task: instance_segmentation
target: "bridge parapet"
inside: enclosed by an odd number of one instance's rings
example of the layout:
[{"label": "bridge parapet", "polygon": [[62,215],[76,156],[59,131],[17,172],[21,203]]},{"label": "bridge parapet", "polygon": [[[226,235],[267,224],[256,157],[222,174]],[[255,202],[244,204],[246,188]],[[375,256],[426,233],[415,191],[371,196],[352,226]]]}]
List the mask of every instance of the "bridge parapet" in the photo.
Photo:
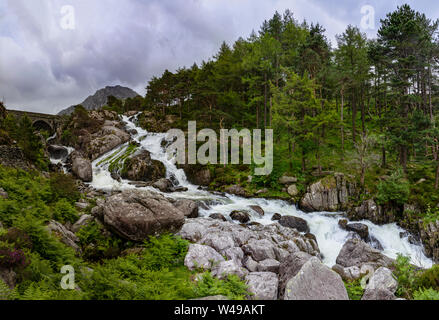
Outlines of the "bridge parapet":
[{"label": "bridge parapet", "polygon": [[61,116],[32,112],[23,111],[17,110],[7,110],[8,113],[19,119],[25,116],[25,115],[32,121],[32,125],[38,130],[46,130],[52,133],[55,132],[59,125],[62,123],[63,119]]}]

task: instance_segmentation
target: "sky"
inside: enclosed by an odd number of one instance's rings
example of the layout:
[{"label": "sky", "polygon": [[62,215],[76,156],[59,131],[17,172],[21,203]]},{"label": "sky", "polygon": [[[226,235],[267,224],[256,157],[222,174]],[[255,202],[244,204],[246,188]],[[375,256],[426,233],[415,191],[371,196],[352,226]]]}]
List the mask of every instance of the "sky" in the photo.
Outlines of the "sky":
[{"label": "sky", "polygon": [[109,85],[121,85],[130,87],[143,96],[148,82],[153,76],[160,76],[165,69],[172,71],[184,66],[190,67],[194,62],[199,63],[215,55],[223,41],[232,44],[240,37],[247,38],[253,30],[258,31],[263,21],[272,17],[275,11],[282,13],[287,9],[293,12],[295,19],[299,21],[318,22],[325,27],[327,38],[335,45],[335,36],[342,33],[349,24],[356,25],[371,38],[376,36],[380,19],[405,2],[432,19],[439,19],[439,1],[423,0],[402,1],[390,0],[342,0],[338,1],[314,0],[87,0],[0,0],[0,98],[9,109],[13,109],[54,114],[69,106],[79,103],[99,89]]}]

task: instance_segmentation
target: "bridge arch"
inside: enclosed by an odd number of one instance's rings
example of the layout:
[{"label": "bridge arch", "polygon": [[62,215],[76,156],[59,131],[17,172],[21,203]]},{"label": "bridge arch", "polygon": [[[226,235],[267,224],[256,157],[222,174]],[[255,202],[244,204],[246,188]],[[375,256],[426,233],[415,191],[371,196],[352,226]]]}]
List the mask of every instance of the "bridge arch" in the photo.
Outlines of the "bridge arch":
[{"label": "bridge arch", "polygon": [[35,130],[40,131],[46,131],[50,133],[50,134],[54,133],[54,129],[51,123],[42,119],[37,119],[39,120],[35,120],[32,125]]}]

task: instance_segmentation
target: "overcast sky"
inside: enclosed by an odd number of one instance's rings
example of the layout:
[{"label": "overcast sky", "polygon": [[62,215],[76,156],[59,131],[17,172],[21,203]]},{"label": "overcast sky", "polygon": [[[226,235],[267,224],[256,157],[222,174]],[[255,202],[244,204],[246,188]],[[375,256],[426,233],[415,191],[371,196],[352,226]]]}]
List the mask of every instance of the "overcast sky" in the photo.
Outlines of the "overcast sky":
[{"label": "overcast sky", "polygon": [[6,102],[7,108],[49,113],[55,113],[71,105],[79,103],[102,87],[119,84],[129,87],[144,95],[148,80],[155,75],[159,75],[166,69],[173,71],[179,67],[191,65],[211,58],[217,51],[223,40],[231,44],[241,36],[245,38],[254,30],[258,30],[264,19],[270,19],[276,10],[282,13],[288,7],[298,21],[318,22],[326,28],[328,39],[335,44],[335,35],[343,32],[348,24],[360,26],[366,12],[364,6],[372,6],[375,12],[375,28],[362,29],[373,38],[379,26],[379,19],[402,3],[409,3],[413,8],[426,13],[429,18],[439,19],[439,1],[423,0],[410,1],[376,0],[365,1],[346,0],[336,1],[314,0],[73,0],[0,0],[0,99]]}]

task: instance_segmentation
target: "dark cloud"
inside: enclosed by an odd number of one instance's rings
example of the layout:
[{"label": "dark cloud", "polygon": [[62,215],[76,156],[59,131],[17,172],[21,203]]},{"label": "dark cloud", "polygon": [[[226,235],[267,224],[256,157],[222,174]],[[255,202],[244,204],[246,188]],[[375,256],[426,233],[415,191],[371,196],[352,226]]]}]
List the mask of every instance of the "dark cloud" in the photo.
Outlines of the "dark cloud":
[{"label": "dark cloud", "polygon": [[[376,10],[376,26],[385,13],[396,8],[398,1],[360,1],[342,0],[335,3],[322,0],[127,0],[101,0],[97,1],[81,0],[0,0],[0,98],[4,97],[8,107],[51,113],[55,113],[68,106],[81,101],[98,89],[107,85],[122,84],[130,87],[143,94],[148,80],[154,75],[159,75],[166,69],[172,70],[208,59],[216,53],[222,41],[233,42],[240,36],[247,37],[253,29],[257,30],[264,19],[269,19],[276,10],[282,12],[289,7],[299,21],[320,22],[327,30],[328,38],[334,43],[335,35],[341,33],[348,24],[360,25],[362,5],[371,4]],[[75,30],[64,30],[60,27],[61,9],[64,5],[72,5],[75,10],[76,26]],[[431,18],[436,18],[438,5],[422,1],[411,2],[417,10],[426,11]],[[367,33],[373,35],[376,29]]]}]

